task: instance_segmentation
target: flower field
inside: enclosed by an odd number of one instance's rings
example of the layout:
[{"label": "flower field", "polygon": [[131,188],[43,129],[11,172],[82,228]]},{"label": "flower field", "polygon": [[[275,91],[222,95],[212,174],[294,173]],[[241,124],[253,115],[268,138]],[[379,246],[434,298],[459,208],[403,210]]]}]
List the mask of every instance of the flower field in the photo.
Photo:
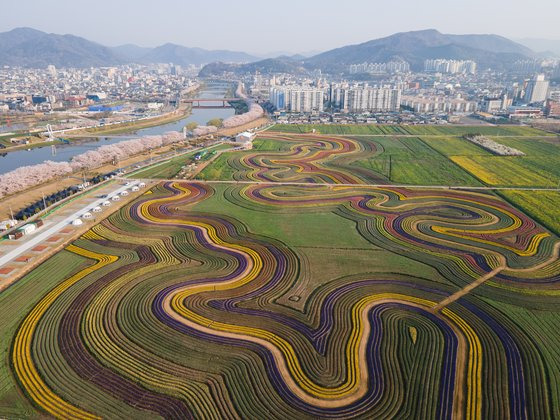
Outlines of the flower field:
[{"label": "flower field", "polygon": [[560,338],[558,333],[560,283],[559,238],[493,193],[364,185],[379,174],[355,163],[393,148],[405,153],[428,154],[434,148],[415,137],[389,140],[268,133],[250,152],[223,153],[211,166],[231,168],[233,177],[250,183],[211,184],[203,181],[163,182],[118,211],[0,294],[4,318],[0,326],[0,352],[6,361],[0,370],[0,415],[8,417],[107,418],[459,418],[554,418],[560,410]]}]

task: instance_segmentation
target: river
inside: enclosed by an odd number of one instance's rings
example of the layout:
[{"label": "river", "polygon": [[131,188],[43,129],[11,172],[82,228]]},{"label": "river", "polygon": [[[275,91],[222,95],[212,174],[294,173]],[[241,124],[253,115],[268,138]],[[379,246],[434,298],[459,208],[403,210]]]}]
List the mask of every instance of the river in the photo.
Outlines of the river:
[{"label": "river", "polygon": [[[141,137],[141,136],[162,134],[169,131],[182,131],[183,127],[190,122],[195,122],[200,125],[204,125],[210,120],[214,118],[221,118],[225,119],[234,114],[234,110],[230,108],[223,109],[193,109],[191,115],[175,122],[158,126],[142,129],[135,132],[111,136],[74,141],[69,144],[57,144],[54,154],[51,145],[43,147],[27,150],[23,149],[7,153],[0,155],[0,174],[6,173],[19,167],[41,163],[47,160],[55,161],[59,162],[64,161],[68,161],[74,156],[99,147],[105,145],[114,144],[123,141],[128,140],[133,136]],[[210,87],[199,94],[200,98],[223,98],[226,92]]]}]

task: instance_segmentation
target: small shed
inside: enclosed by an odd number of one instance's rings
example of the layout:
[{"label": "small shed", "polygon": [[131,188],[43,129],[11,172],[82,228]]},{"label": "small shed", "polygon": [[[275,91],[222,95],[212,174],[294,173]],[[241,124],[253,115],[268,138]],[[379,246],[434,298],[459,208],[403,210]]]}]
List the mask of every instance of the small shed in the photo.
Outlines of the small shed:
[{"label": "small shed", "polygon": [[251,143],[255,137],[255,133],[247,132],[248,131],[238,134],[235,138],[235,142],[238,143],[244,144],[249,143]]},{"label": "small shed", "polygon": [[18,229],[25,235],[27,235],[33,233],[37,228],[35,224],[28,224]]}]

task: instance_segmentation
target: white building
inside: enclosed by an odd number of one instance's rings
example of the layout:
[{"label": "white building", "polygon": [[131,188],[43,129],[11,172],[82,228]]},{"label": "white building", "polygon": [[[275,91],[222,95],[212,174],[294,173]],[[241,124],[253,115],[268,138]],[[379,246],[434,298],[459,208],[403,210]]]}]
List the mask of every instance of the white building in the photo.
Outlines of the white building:
[{"label": "white building", "polygon": [[350,74],[368,73],[371,74],[404,73],[410,72],[410,64],[405,61],[388,61],[390,62],[378,63],[370,63],[366,62],[359,64],[353,64],[349,66],[348,70]]},{"label": "white building", "polygon": [[241,144],[251,143],[255,137],[255,134],[253,133],[247,132],[243,132],[239,134],[238,134],[235,139],[236,143],[243,143]]},{"label": "white building", "polygon": [[345,104],[344,109],[352,113],[369,112],[374,112],[397,111],[400,109],[401,95],[400,89],[388,88],[367,87],[352,88],[348,90],[347,102]]},{"label": "white building", "polygon": [[553,90],[549,92],[549,99],[554,100],[552,101],[560,102],[560,90]]},{"label": "white building", "polygon": [[436,96],[403,96],[401,102],[402,105],[412,109],[415,113],[428,113],[445,112],[450,113],[454,112],[463,113],[475,112],[477,110],[478,106],[477,102],[473,101],[468,101],[461,98],[452,98]]},{"label": "white building", "polygon": [[448,73],[451,74],[463,73],[468,74],[475,74],[477,67],[477,63],[471,60],[459,60],[437,59],[432,59],[430,60],[425,60],[424,65],[424,70],[427,72]]},{"label": "white building", "polygon": [[367,112],[378,112],[399,111],[402,93],[401,89],[394,87],[373,87],[366,85],[358,85],[350,86],[347,84],[332,84],[330,90],[330,101],[333,108],[348,112],[356,113]]},{"label": "white building", "polygon": [[285,110],[289,112],[307,113],[316,112],[322,112],[324,109],[324,90],[315,88],[302,86],[283,86],[279,87],[272,87],[270,90],[270,102],[279,110]]},{"label": "white building", "polygon": [[513,101],[509,98],[507,94],[502,95],[504,96],[498,97],[487,97],[483,99],[480,105],[480,109],[485,112],[490,113],[494,113],[507,110],[511,106]]},{"label": "white building", "polygon": [[525,91],[524,100],[527,103],[531,103],[544,102],[547,98],[549,85],[549,81],[545,80],[545,76],[542,74],[538,74],[528,83]]}]

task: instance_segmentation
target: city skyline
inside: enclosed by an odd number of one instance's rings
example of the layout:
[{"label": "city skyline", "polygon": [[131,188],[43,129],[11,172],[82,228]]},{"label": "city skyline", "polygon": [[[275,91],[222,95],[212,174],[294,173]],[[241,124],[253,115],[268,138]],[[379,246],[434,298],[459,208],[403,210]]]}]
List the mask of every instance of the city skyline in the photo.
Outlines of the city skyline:
[{"label": "city skyline", "polygon": [[[392,9],[364,0],[355,0],[345,5],[352,19],[345,19],[338,4],[331,1],[310,1],[303,4],[290,0],[284,2],[280,8],[250,0],[244,2],[243,7],[220,0],[199,4],[186,4],[170,0],[153,3],[144,0],[116,2],[100,0],[79,15],[75,13],[75,3],[68,0],[58,0],[54,3],[33,1],[4,4],[3,13],[5,17],[0,25],[0,33],[19,27],[29,27],[51,33],[77,35],[108,46],[113,46],[131,43],[145,47],[152,47],[167,43],[210,49],[242,50],[254,54],[266,55],[274,53],[314,53],[350,44],[355,44],[401,32],[434,28],[443,33],[491,33],[513,39],[538,38],[560,41],[560,29],[554,22],[560,11],[560,4],[552,0],[535,1],[528,10],[525,2],[501,0],[489,3],[477,0],[449,8],[448,3],[440,0],[431,0],[419,3],[408,0],[401,4],[397,16]],[[309,25],[314,14],[323,17],[315,26],[310,37]],[[241,21],[232,21],[232,16],[238,17]],[[527,9],[522,13],[517,13],[521,8]],[[538,13],[546,8],[547,13]]]}]

